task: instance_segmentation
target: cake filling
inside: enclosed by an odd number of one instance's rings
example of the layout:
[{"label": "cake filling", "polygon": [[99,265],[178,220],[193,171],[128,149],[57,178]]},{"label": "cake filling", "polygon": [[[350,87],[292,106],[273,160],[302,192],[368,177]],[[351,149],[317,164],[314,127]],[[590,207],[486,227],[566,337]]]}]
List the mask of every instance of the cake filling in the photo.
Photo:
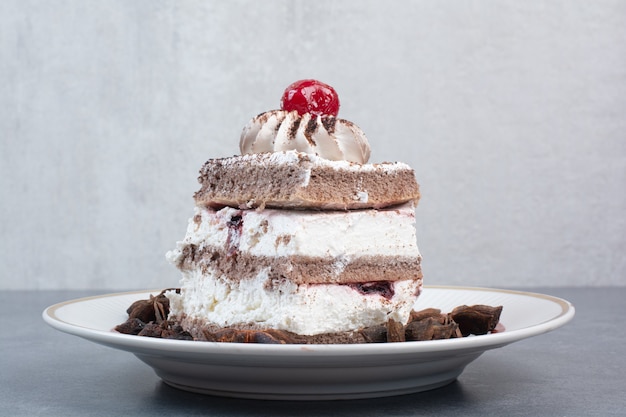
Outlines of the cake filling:
[{"label": "cake filling", "polygon": [[210,267],[222,278],[233,280],[251,279],[265,268],[270,279],[286,279],[296,283],[357,283],[379,281],[394,281],[402,279],[421,279],[421,258],[416,244],[414,222],[414,211],[410,203],[395,208],[383,210],[363,210],[343,212],[302,211],[267,209],[261,211],[253,210],[196,208],[196,213],[190,221],[185,238],[177,244],[177,248],[168,253],[168,259],[184,272],[196,269],[205,270]]},{"label": "cake filling", "polygon": [[278,329],[304,335],[312,335],[353,330],[377,324],[385,324],[390,318],[406,324],[422,280],[401,280],[394,282],[346,284],[297,284],[288,280],[275,281],[269,278],[267,269],[263,270],[253,279],[231,280],[220,277],[217,271],[209,270],[202,272],[196,269],[185,273],[181,283],[180,294],[173,292],[167,293],[170,303],[170,315],[184,320],[187,324],[216,326],[240,329]]}]

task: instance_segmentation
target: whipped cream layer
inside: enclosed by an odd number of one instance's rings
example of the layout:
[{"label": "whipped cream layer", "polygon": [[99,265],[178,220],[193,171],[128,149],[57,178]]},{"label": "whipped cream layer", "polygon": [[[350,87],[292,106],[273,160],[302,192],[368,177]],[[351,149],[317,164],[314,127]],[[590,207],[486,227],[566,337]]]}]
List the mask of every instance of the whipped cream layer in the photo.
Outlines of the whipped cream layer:
[{"label": "whipped cream layer", "polygon": [[[280,329],[303,335],[316,335],[325,333],[349,331],[386,323],[390,318],[403,323],[407,322],[421,285],[421,280],[404,280],[393,283],[393,296],[389,298],[378,294],[364,294],[350,285],[316,284],[296,284],[287,280],[273,286],[267,286],[268,277],[267,270],[261,270],[254,279],[237,281],[219,280],[220,272],[209,268],[205,273],[195,270],[184,273],[181,283],[181,293],[170,292],[166,294],[170,300],[170,318],[184,319],[189,324],[247,329]],[[206,274],[215,278],[209,280]]]},{"label": "whipped cream layer", "polygon": [[181,247],[192,244],[199,247],[210,246],[252,255],[275,257],[298,255],[316,257],[330,257],[350,261],[352,257],[370,255],[397,256],[415,256],[419,254],[416,242],[414,208],[411,202],[391,209],[378,210],[340,211],[328,212],[267,209],[261,211],[243,210],[227,207],[216,211],[211,209],[195,207],[195,216],[190,219],[186,235],[183,241],[178,243],[178,252],[182,252]]},{"label": "whipped cream layer", "polygon": [[261,114],[253,119],[244,127],[240,140],[240,149],[242,154],[254,154],[268,152],[277,152],[291,150],[317,155],[328,160],[342,160],[364,164],[370,159],[370,147],[366,137],[362,130],[352,122],[332,116],[320,116],[307,113],[300,116],[297,111],[272,110]]},{"label": "whipped cream layer", "polygon": [[421,278],[420,255],[416,242],[414,209],[411,202],[391,209],[380,210],[336,211],[332,212],[267,209],[261,211],[236,209],[228,207],[218,210],[207,208],[196,208],[194,217],[190,219],[186,235],[183,241],[177,243],[177,248],[167,254],[168,260],[184,271],[211,266],[224,270],[221,275],[228,279],[249,279],[262,268],[270,268],[270,279],[285,279],[299,283],[333,283],[387,281]]}]

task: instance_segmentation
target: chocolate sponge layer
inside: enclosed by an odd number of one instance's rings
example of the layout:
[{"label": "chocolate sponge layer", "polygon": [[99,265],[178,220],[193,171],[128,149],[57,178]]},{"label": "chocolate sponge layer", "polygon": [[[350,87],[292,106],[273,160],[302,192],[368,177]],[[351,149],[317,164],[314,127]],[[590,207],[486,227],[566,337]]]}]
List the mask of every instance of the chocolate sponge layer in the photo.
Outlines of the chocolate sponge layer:
[{"label": "chocolate sponge layer", "polygon": [[409,166],[401,163],[359,164],[342,161],[328,161],[316,156],[291,151],[291,152],[257,154],[208,160],[200,171],[199,181],[202,187],[194,196],[197,206],[215,207],[260,208],[266,207],[332,210],[344,210],[388,207],[412,201],[417,205],[420,195],[414,172]]},{"label": "chocolate sponge layer", "polygon": [[206,248],[200,249],[194,245],[188,245],[183,248],[177,267],[182,270],[203,269],[212,269],[214,273],[232,281],[254,278],[262,270],[267,268],[269,281],[275,281],[288,280],[297,284],[325,284],[387,281],[391,282],[406,279],[422,279],[421,262],[421,257],[382,256],[363,256],[343,265],[339,271],[334,259],[302,256],[266,257],[257,256],[241,253],[234,256],[226,251],[216,248]]}]

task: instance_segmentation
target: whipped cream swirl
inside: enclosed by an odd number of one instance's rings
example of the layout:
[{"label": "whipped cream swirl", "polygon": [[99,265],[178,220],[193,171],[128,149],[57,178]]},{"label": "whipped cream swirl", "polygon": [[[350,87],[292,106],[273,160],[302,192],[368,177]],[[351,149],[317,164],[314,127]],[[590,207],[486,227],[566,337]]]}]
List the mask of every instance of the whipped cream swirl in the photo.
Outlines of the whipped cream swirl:
[{"label": "whipped cream swirl", "polygon": [[364,164],[370,159],[370,147],[366,137],[361,129],[352,122],[332,116],[320,116],[307,113],[300,116],[297,111],[272,110],[261,114],[253,119],[244,127],[240,140],[240,149],[242,154],[248,154],[294,150],[305,153],[314,154],[329,160],[344,160]]}]

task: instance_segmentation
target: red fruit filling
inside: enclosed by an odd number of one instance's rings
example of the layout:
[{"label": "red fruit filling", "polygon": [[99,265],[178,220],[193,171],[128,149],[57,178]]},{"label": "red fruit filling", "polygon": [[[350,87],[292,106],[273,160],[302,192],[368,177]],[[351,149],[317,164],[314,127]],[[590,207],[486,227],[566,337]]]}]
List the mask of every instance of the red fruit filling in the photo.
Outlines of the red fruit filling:
[{"label": "red fruit filling", "polygon": [[375,281],[377,282],[356,283],[348,285],[362,294],[367,295],[374,294],[379,295],[387,299],[391,299],[394,295],[394,290],[393,283],[388,281]]},{"label": "red fruit filling", "polygon": [[338,96],[335,90],[330,86],[317,80],[309,79],[305,79],[293,83],[285,90],[281,99],[281,109],[288,111],[297,111],[300,116],[306,113],[310,113],[314,115],[328,115],[337,116],[340,104]]},{"label": "red fruit filling", "polygon": [[227,223],[228,228],[227,243],[228,250],[227,257],[236,257],[238,253],[239,248],[239,244],[243,226],[243,219],[241,215],[236,215],[231,217],[231,218]]}]

